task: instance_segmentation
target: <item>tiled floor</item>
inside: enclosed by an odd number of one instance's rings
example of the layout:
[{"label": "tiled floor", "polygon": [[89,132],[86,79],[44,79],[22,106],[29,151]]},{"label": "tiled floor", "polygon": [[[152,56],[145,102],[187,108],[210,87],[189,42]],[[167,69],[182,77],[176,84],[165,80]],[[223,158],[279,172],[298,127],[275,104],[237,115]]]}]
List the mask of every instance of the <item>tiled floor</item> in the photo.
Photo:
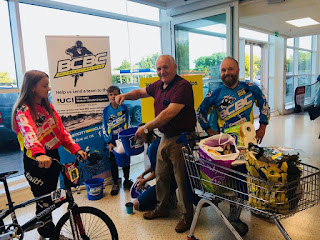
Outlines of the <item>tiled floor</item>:
[{"label": "tiled floor", "polygon": [[[142,239],[187,239],[188,232],[181,234],[175,233],[174,228],[179,219],[179,215],[177,210],[172,211],[170,217],[166,219],[144,220],[141,212],[136,211],[131,215],[126,215],[125,203],[131,200],[128,192],[121,189],[119,195],[115,196],[109,195],[111,186],[107,186],[104,191],[104,196],[101,200],[95,201],[91,201],[87,200],[86,192],[82,191],[80,195],[74,194],[75,198],[78,204],[83,206],[88,205],[96,207],[106,212],[114,222],[117,228],[119,235],[119,239],[127,240]],[[302,157],[305,162],[320,167],[320,150],[319,146],[320,118],[315,121],[310,121],[308,115],[303,113],[291,115],[272,117],[270,124],[267,128],[267,132],[262,144],[264,146],[268,146],[272,145],[289,147],[299,149],[303,151]],[[304,240],[319,239],[320,233],[320,208],[317,206],[294,215],[281,221],[284,227],[293,239]],[[228,229],[223,224],[220,218],[214,212],[210,206],[202,209],[201,214],[196,229],[195,236],[201,240],[226,239],[235,239]],[[243,239],[267,240],[274,239],[284,239],[275,224],[269,223],[253,216],[248,211],[244,210],[240,218],[249,225],[249,232]],[[34,206],[30,206],[25,208],[23,212],[19,211],[17,212],[22,222],[33,215]],[[144,169],[143,163],[135,164],[131,169],[131,177],[134,178]],[[35,230],[26,234],[26,239],[30,240],[37,239],[38,236]],[[54,215],[55,222],[65,209],[57,209]],[[228,204],[222,202],[221,206],[224,212],[228,212]]]}]

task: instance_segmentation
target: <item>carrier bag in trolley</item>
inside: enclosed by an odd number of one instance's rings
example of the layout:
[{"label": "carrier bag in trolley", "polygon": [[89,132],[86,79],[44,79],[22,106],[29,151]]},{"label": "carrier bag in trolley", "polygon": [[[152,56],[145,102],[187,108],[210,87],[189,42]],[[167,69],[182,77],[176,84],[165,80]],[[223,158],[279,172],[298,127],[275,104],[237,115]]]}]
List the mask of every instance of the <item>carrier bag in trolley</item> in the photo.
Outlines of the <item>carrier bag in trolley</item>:
[{"label": "carrier bag in trolley", "polygon": [[[230,169],[232,162],[238,157],[239,153],[236,143],[234,138],[228,134],[222,134],[212,136],[207,138],[200,141],[199,145],[200,169],[200,174],[202,183],[207,192],[215,192],[218,184],[223,184],[226,180],[226,175],[229,171],[226,169]],[[219,166],[225,167],[221,169]],[[206,160],[205,162],[201,159]]]},{"label": "carrier bag in trolley", "polygon": [[285,154],[272,148],[263,148],[265,153],[257,155],[251,148],[248,148],[252,150],[247,152],[247,159],[246,166],[248,171],[247,184],[247,188],[249,196],[249,203],[253,208],[282,214],[286,214],[293,210],[297,207],[298,203],[302,196],[302,192],[299,179],[300,179],[302,173],[298,154],[291,155],[289,154]]}]

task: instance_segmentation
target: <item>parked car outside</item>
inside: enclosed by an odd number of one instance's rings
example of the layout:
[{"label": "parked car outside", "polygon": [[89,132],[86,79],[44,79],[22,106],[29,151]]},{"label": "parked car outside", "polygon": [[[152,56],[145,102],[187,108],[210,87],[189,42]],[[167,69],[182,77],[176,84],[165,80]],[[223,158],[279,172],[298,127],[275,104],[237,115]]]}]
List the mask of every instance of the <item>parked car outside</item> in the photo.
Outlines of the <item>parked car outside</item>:
[{"label": "parked car outside", "polygon": [[206,79],[204,79],[203,82],[203,98],[205,98],[207,94],[208,94],[210,90],[211,92],[223,84],[223,82],[219,79],[212,80]]},{"label": "parked car outside", "polygon": [[0,96],[0,149],[7,150],[18,149],[19,146],[15,132],[12,130],[11,125],[11,117],[13,105],[14,105],[18,96],[18,93],[1,93]]},{"label": "parked car outside", "polygon": [[[132,125],[136,126],[142,122],[141,107],[141,100],[139,99],[137,100],[125,100],[124,103],[125,104],[129,107],[131,121],[131,125]],[[121,93],[127,93],[133,90],[140,89],[140,87],[135,85],[128,85],[124,86],[119,86]]]}]

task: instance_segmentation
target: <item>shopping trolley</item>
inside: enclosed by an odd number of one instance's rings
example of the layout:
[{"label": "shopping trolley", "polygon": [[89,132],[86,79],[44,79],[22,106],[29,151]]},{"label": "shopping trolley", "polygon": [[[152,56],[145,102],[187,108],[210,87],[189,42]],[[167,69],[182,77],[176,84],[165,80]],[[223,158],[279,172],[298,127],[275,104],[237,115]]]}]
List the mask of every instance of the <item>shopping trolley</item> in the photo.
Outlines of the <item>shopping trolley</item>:
[{"label": "shopping trolley", "polygon": [[[286,240],[292,239],[281,224],[280,220],[288,217],[298,212],[319,204],[320,200],[320,190],[319,186],[320,180],[320,169],[307,164],[301,163],[300,167],[302,172],[301,177],[286,184],[276,185],[252,176],[248,175],[246,171],[241,171],[237,170],[240,165],[236,166],[239,162],[246,160],[236,160],[233,168],[227,168],[208,161],[199,157],[198,146],[191,148],[184,133],[178,141],[182,141],[185,145],[182,149],[186,163],[186,167],[193,193],[199,196],[201,199],[197,205],[188,237],[188,240],[196,239],[194,236],[195,229],[202,206],[206,203],[211,205],[237,239],[242,239],[237,225],[239,222],[243,224],[239,219],[242,209],[245,208],[256,214],[261,215],[261,217],[273,220]],[[230,203],[231,213],[227,218],[219,208],[217,202],[226,201]]]}]

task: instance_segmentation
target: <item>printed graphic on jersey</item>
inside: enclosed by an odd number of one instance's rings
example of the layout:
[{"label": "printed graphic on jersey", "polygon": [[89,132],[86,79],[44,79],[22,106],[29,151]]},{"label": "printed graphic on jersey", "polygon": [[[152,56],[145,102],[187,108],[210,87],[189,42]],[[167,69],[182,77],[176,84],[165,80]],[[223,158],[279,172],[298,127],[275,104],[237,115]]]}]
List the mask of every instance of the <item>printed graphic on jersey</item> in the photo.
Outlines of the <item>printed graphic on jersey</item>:
[{"label": "printed graphic on jersey", "polygon": [[235,99],[234,97],[229,96],[225,96],[222,101],[220,105],[221,110],[222,109],[226,109]]},{"label": "printed graphic on jersey", "polygon": [[123,111],[119,111],[117,114],[117,116],[121,116],[122,115],[126,113]]},{"label": "printed graphic on jersey", "polygon": [[249,108],[252,107],[253,104],[251,99],[252,95],[252,93],[249,94],[243,98],[242,98],[231,104],[225,108],[223,109],[222,107],[222,111],[220,113],[223,120],[229,119],[239,114]]},{"label": "printed graphic on jersey", "polygon": [[23,105],[19,107],[18,106],[17,111],[20,111],[24,113],[28,108],[26,105]]},{"label": "printed graphic on jersey", "polygon": [[116,116],[114,115],[110,115],[108,120],[109,122],[113,122],[116,118]]},{"label": "printed graphic on jersey", "polygon": [[[221,131],[226,128],[248,121],[253,122],[253,104],[256,104],[260,111],[259,121],[268,125],[270,114],[270,110],[266,98],[259,87],[255,85],[246,84],[245,82],[239,82],[238,86],[234,89],[232,89],[222,86],[214,90],[209,98],[205,98],[199,107],[197,112],[198,120],[202,128],[205,129],[218,125]],[[217,112],[217,116],[209,115],[213,106]]]},{"label": "printed graphic on jersey", "polygon": [[41,126],[44,122],[45,120],[45,116],[43,114],[39,113],[38,113],[36,121],[36,125],[37,127]]},{"label": "printed graphic on jersey", "polygon": [[212,93],[212,91],[209,91],[206,95],[206,97],[211,97]]}]

